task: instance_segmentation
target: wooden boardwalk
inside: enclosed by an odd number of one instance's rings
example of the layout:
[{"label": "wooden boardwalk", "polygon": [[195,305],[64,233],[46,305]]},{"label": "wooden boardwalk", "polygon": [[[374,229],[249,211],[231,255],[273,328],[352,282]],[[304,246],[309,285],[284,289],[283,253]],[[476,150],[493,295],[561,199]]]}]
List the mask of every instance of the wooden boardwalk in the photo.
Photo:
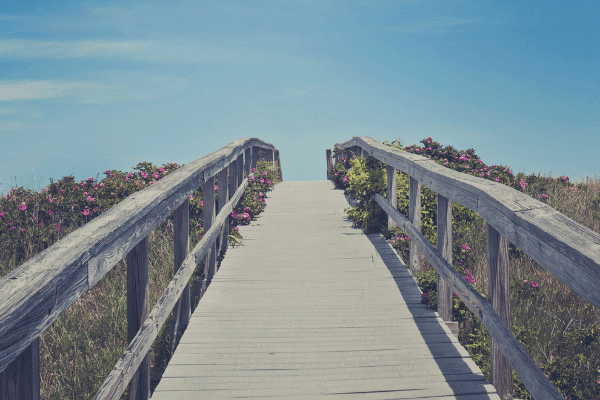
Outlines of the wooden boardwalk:
[{"label": "wooden boardwalk", "polygon": [[453,399],[499,399],[492,385],[488,384],[480,371],[437,314],[420,304],[420,292],[408,270],[389,245],[378,235],[364,235],[347,219],[344,210],[348,203],[342,192],[334,189],[330,181],[280,182],[269,195],[266,211],[249,226],[240,227],[245,246],[229,250],[219,270],[192,317],[190,323],[152,398],[157,399],[212,399],[255,398],[292,399]]}]

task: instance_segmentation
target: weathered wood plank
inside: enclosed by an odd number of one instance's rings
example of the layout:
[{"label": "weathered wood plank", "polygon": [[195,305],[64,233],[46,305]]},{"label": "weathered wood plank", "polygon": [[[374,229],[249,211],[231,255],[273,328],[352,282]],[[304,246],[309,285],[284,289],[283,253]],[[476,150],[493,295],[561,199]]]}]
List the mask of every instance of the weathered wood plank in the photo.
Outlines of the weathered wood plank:
[{"label": "weathered wood plank", "polygon": [[[511,316],[510,305],[511,300],[510,291],[510,280],[508,246],[508,240],[504,238],[490,225],[486,224],[487,253],[488,273],[488,288],[489,298],[493,307],[509,330],[511,329]],[[495,339],[491,337],[490,346],[490,367],[491,383],[493,383],[502,399],[512,399],[512,370],[508,361],[501,351]]]},{"label": "weathered wood plank", "polygon": [[[128,254],[126,258],[127,268],[127,320],[128,342],[132,341],[148,315],[149,303],[149,283],[148,260],[148,238],[146,237],[135,246]],[[145,400],[149,398],[150,392],[150,361],[149,354],[139,354],[143,359],[129,384],[129,400]]]},{"label": "weathered wood plank", "polygon": [[[212,178],[207,179],[203,187],[203,198],[204,204],[203,211],[203,227],[207,232],[211,227],[215,218],[215,180],[213,176]],[[204,277],[206,280],[206,286],[210,285],[210,283],[214,275],[216,263],[216,244],[212,243],[204,259]]]},{"label": "weathered wood plank", "polygon": [[375,158],[408,174],[433,191],[462,205],[476,212],[504,237],[514,244],[547,270],[600,309],[600,235],[567,217],[547,205],[505,185],[448,169],[427,158],[389,147],[367,137],[355,137],[344,143],[335,145],[343,148],[358,145],[366,147]]},{"label": "weathered wood plank", "polygon": [[[396,169],[388,165],[387,168],[387,198],[391,205],[393,207],[397,209],[397,178]],[[392,218],[388,216],[388,229],[390,229],[396,225]]]},{"label": "weathered wood plank", "polygon": [[[219,213],[221,209],[229,200],[229,192],[228,171],[228,167],[225,167],[218,175],[218,199],[217,208],[216,212]],[[229,227],[229,217],[227,217],[221,231],[219,240],[217,246],[219,253],[222,253],[226,251],[228,243]]]},{"label": "weathered wood plank", "polygon": [[[442,258],[452,265],[452,201],[438,194],[437,199],[437,250]],[[444,321],[452,321],[452,308],[453,308],[451,287],[445,281],[442,276],[438,274],[437,278],[438,298],[438,312]]]},{"label": "weathered wood plank", "polygon": [[331,149],[326,149],[326,158],[327,176],[327,180],[331,180],[333,175],[333,168],[331,156]]},{"label": "weathered wood plank", "polygon": [[214,221],[211,227],[200,241],[188,255],[149,315],[144,322],[141,328],[126,349],[123,355],[113,370],[109,375],[95,396],[95,400],[119,399],[133,375],[142,361],[141,355],[147,354],[160,329],[168,317],[190,279],[196,267],[208,252],[212,244],[216,239],[225,220],[239,200],[248,184],[248,179],[245,179],[229,202],[225,205]]},{"label": "weathered wood plank", "polygon": [[249,175],[252,167],[251,165],[252,161],[252,148],[250,147],[245,150],[244,159],[244,172],[246,176]]},{"label": "weathered wood plank", "polygon": [[[421,190],[419,182],[411,176],[409,183],[409,219],[415,228],[420,231],[421,227]],[[410,268],[413,275],[416,275],[422,272],[421,252],[416,243],[411,240],[410,245],[410,251],[409,255],[410,259]]]},{"label": "weathered wood plank", "polygon": [[36,400],[40,400],[40,380],[39,357],[39,336],[0,374],[0,400],[13,400],[17,399]]},{"label": "weathered wood plank", "polygon": [[274,150],[274,165],[277,169],[279,180],[279,181],[283,181],[282,178],[281,162],[279,154],[279,150]]},{"label": "weathered wood plank", "polygon": [[[185,200],[174,213],[173,219],[174,225],[174,273],[176,273],[189,252],[189,200]],[[175,308],[175,317],[171,347],[171,351],[173,352],[188,324],[191,314],[191,301],[190,284],[188,282]]]},{"label": "weathered wood plank", "polygon": [[442,258],[429,242],[409,221],[397,211],[392,208],[382,196],[375,194],[375,200],[386,212],[394,218],[404,232],[410,233],[411,241],[417,242],[424,254],[435,269],[453,289],[475,315],[481,320],[488,330],[490,336],[496,340],[503,354],[508,360],[534,398],[539,399],[565,399],[537,366],[516,339],[489,302],[485,299],[469,284],[463,278],[446,260]]},{"label": "weathered wood plank", "polygon": [[0,371],[4,370],[22,351],[85,292],[96,283],[120,260],[153,229],[178,207],[203,181],[204,174],[215,174],[251,146],[275,147],[258,139],[239,139],[219,150],[184,166],[148,188],[136,193],[26,262],[22,266],[0,279]]}]

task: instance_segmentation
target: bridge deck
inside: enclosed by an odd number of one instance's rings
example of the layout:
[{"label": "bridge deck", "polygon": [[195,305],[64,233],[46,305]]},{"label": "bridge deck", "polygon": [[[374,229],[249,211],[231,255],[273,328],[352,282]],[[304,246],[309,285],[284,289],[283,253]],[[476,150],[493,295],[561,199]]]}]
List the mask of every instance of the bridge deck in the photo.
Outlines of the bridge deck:
[{"label": "bridge deck", "polygon": [[267,209],[252,225],[239,228],[244,236],[244,246],[228,250],[220,269],[192,317],[190,324],[152,397],[156,400],[163,399],[283,398],[288,399],[401,399],[418,398],[499,399],[495,391],[438,315],[420,304],[420,292],[406,267],[380,235],[365,235],[353,227],[343,211],[348,204],[341,191],[335,190],[329,181],[279,183],[269,197]]}]

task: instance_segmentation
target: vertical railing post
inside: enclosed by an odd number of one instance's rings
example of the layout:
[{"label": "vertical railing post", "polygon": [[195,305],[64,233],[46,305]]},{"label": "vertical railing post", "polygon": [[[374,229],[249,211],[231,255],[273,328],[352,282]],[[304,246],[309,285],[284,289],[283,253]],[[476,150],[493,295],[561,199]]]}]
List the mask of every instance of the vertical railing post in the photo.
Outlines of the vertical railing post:
[{"label": "vertical railing post", "polygon": [[[130,343],[138,332],[148,315],[149,309],[149,286],[148,263],[148,237],[146,236],[126,255],[127,273],[127,319],[128,343]],[[150,361],[149,354],[146,354],[138,369],[129,383],[129,400],[147,400],[150,396]]]},{"label": "vertical railing post", "polygon": [[40,381],[39,358],[39,336],[14,360],[10,363],[4,371],[0,373],[0,400],[12,400],[17,399],[36,400],[40,400]]},{"label": "vertical railing post", "polygon": [[[175,211],[173,215],[174,231],[174,274],[178,271],[189,251],[189,199],[186,199]],[[190,284],[188,282],[175,308],[175,319],[173,329],[173,339],[171,345],[171,351],[174,352],[175,348],[187,326],[189,322],[191,314],[191,303]]]},{"label": "vertical railing post", "polygon": [[334,160],[333,161],[335,166],[339,160],[339,148],[336,146],[334,146],[334,157],[333,155]]},{"label": "vertical railing post", "polygon": [[326,149],[326,155],[327,175],[327,180],[331,180],[332,178],[333,173],[333,169],[331,157],[331,149]]},{"label": "vertical railing post", "polygon": [[[394,167],[387,165],[387,199],[391,206],[395,209],[397,209],[397,181],[396,170]],[[388,230],[397,225],[389,215],[388,218]]]},{"label": "vertical railing post", "polygon": [[244,170],[246,175],[250,175],[251,165],[251,159],[255,156],[251,153],[254,153],[254,149],[249,147],[245,150],[244,161]]},{"label": "vertical railing post", "polygon": [[[420,231],[421,227],[421,188],[419,182],[411,176],[409,186],[409,221],[414,227]],[[409,256],[410,260],[410,268],[413,275],[420,274],[422,270],[421,253],[415,241],[411,240],[410,247],[410,252]]]},{"label": "vertical railing post", "polygon": [[[229,187],[228,182],[228,167],[226,167],[218,173],[218,206],[216,212],[217,214],[229,200],[229,195],[228,191]],[[221,254],[224,253],[227,247],[227,238],[229,234],[229,221],[227,216],[224,224],[223,224],[219,238],[219,251]]]},{"label": "vertical railing post", "polygon": [[[441,257],[452,264],[452,200],[438,194],[437,197],[437,250]],[[443,279],[438,273],[437,276],[438,300],[438,313],[445,322],[454,335],[458,337],[458,322],[451,321],[453,317],[452,312],[453,307],[452,290],[450,284]]]},{"label": "vertical railing post", "polygon": [[237,182],[236,189],[240,186],[244,178],[244,154],[240,154],[237,159],[237,172],[236,170]]},{"label": "vertical railing post", "polygon": [[[215,179],[213,175],[210,179],[206,179],[203,188],[203,199],[204,203],[203,212],[203,218],[204,232],[206,233],[212,225],[215,219]],[[210,246],[208,251],[204,258],[204,274],[206,282],[203,286],[203,291],[205,291],[210,284],[213,277],[216,263],[216,242],[213,242]]]},{"label": "vertical railing post", "polygon": [[274,153],[274,164],[277,169],[279,180],[280,181],[282,181],[281,162],[280,161],[279,150],[275,150]]},{"label": "vertical railing post", "polygon": [[[499,232],[486,222],[487,255],[488,267],[488,287],[489,299],[493,307],[509,330],[511,329],[510,292],[509,269],[508,240],[499,233]],[[491,381],[501,399],[512,399],[512,370],[509,362],[504,356],[495,340],[491,338],[490,347],[490,373]]]},{"label": "vertical railing post", "polygon": [[250,168],[253,169],[257,168],[257,164],[259,159],[259,154],[260,148],[256,146],[254,146],[252,147],[251,158],[251,164]]}]

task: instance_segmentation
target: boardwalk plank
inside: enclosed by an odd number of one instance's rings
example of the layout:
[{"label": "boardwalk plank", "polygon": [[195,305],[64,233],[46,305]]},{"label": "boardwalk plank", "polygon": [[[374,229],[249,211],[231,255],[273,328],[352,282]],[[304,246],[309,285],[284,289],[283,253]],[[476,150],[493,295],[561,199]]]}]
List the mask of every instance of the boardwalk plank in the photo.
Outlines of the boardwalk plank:
[{"label": "boardwalk plank", "polygon": [[153,399],[229,398],[342,399],[452,398],[468,400],[500,398],[439,316],[419,302],[421,293],[409,271],[392,249],[379,235],[365,235],[348,220],[343,210],[348,206],[348,200],[327,181],[279,183],[269,195],[267,210],[250,225],[240,227],[244,246],[228,249],[225,259],[193,315],[174,355],[153,395]]}]

